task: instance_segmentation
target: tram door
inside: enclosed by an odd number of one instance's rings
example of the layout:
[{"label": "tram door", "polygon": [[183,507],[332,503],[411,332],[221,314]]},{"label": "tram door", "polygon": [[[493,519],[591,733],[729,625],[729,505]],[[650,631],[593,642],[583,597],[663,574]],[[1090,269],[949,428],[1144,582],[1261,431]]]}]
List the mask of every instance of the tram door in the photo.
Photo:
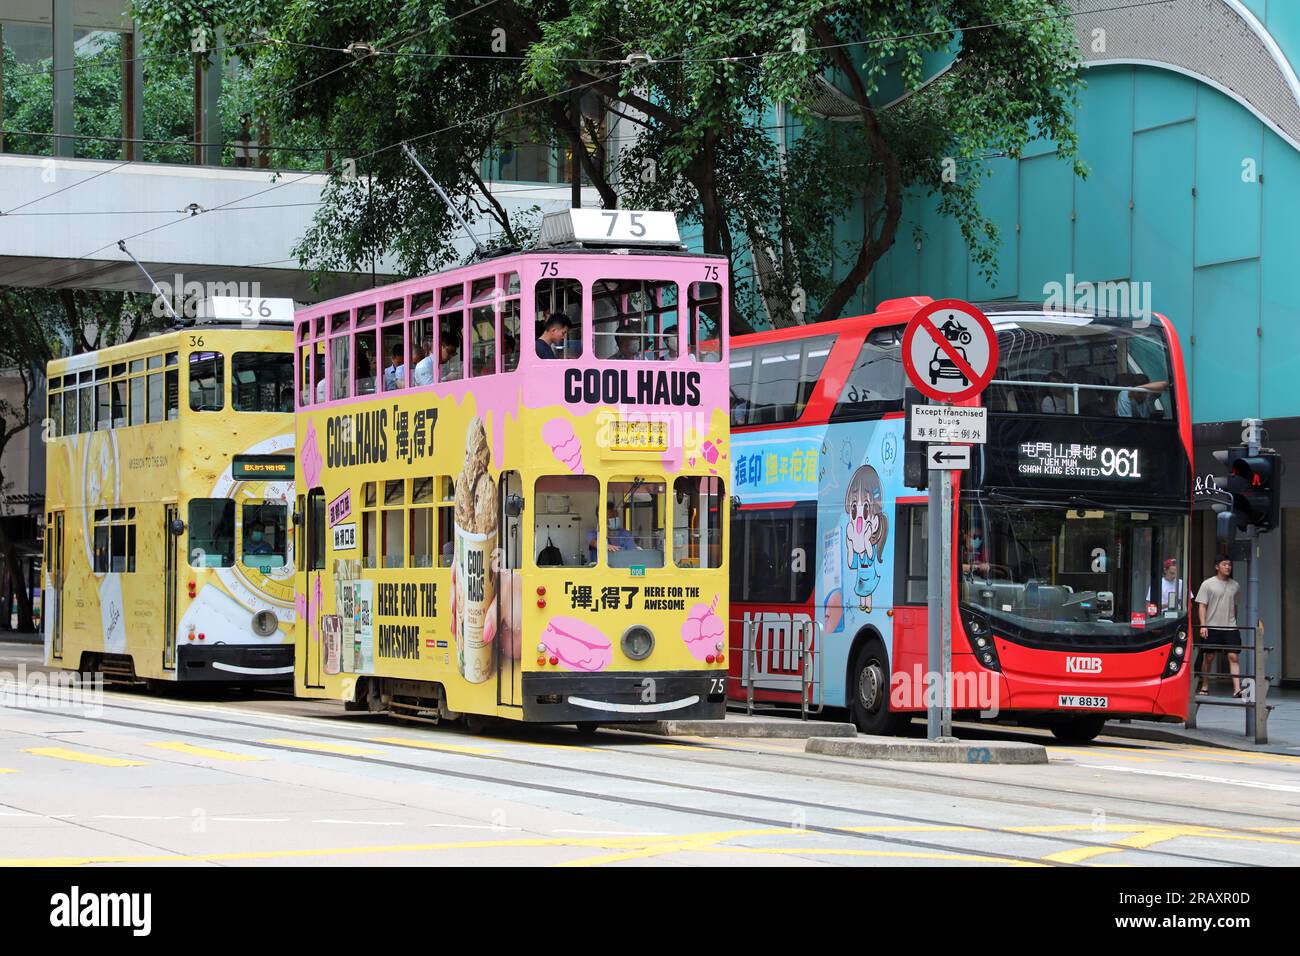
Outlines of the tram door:
[{"label": "tram door", "polygon": [[324,641],[320,629],[322,581],[326,560],[326,506],[323,488],[310,489],[307,496],[305,525],[306,531],[306,614],[298,629],[302,642],[296,653],[301,653],[305,662],[304,686],[316,688],[323,687],[322,660]]},{"label": "tram door", "polygon": [[500,484],[500,500],[501,556],[498,577],[496,646],[497,650],[498,703],[509,706],[521,706],[521,672],[520,665],[521,635],[516,629],[521,618],[522,582],[520,570],[522,549],[521,535],[522,485],[518,472],[502,473]]},{"label": "tram door", "polygon": [[180,538],[172,531],[178,518],[178,509],[176,505],[167,505],[164,510],[163,540],[164,556],[164,626],[163,660],[162,665],[165,670],[174,670],[176,666],[177,644],[177,611],[178,565],[177,556]]},{"label": "tram door", "polygon": [[65,571],[64,538],[64,513],[55,511],[47,517],[47,536],[48,554],[46,564],[50,581],[51,594],[42,613],[50,615],[51,655],[53,659],[58,660],[63,658],[63,594]]}]

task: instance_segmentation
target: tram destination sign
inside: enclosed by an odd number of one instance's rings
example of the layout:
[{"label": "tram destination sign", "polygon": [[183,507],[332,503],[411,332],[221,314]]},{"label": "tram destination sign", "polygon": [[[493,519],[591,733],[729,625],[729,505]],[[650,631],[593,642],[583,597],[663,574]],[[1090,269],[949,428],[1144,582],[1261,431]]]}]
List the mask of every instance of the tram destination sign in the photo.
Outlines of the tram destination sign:
[{"label": "tram destination sign", "polygon": [[978,444],[987,444],[988,424],[987,408],[940,405],[912,405],[910,436],[911,441],[938,442],[958,442]]},{"label": "tram destination sign", "polygon": [[1020,475],[1035,478],[1086,478],[1131,481],[1141,480],[1145,463],[1138,447],[1120,447],[1093,443],[1030,441],[1020,443],[1017,470]]}]

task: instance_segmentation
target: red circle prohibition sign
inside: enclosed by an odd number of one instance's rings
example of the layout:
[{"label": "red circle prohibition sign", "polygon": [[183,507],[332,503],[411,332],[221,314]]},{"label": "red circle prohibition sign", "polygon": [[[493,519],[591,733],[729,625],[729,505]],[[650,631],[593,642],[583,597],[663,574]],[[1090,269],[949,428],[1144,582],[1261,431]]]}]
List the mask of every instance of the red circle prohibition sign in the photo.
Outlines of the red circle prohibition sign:
[{"label": "red circle prohibition sign", "polygon": [[[911,383],[929,399],[945,402],[959,402],[979,395],[993,378],[997,368],[998,348],[996,332],[982,311],[970,303],[956,299],[941,299],[922,307],[912,318],[904,331],[901,350],[904,367]],[[935,352],[925,368],[919,368],[913,356],[914,345]],[[970,350],[987,355],[982,361],[971,361],[964,345],[973,342],[977,335],[981,340]],[[951,313],[942,326],[936,324],[933,318],[937,313]],[[953,382],[952,387],[939,387],[939,382]],[[925,337],[921,344],[914,341],[917,335]]]}]

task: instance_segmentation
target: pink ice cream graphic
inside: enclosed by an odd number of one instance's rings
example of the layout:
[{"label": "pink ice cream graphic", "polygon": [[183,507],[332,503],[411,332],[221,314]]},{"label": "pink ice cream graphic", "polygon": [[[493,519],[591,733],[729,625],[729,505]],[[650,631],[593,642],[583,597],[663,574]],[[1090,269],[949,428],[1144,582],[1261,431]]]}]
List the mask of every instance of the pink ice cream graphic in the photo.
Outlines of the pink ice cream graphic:
[{"label": "pink ice cream graphic", "polygon": [[567,419],[557,418],[551,420],[544,425],[542,431],[543,440],[549,445],[556,459],[574,474],[584,474],[581,443],[575,433],[571,424]]},{"label": "pink ice cream graphic", "polygon": [[714,613],[720,596],[715,595],[712,604],[697,604],[692,607],[681,627],[681,635],[691,655],[698,660],[705,660],[708,656],[718,654],[717,645],[724,640],[725,626],[723,620]]},{"label": "pink ice cream graphic", "polygon": [[320,486],[320,477],[323,466],[323,460],[319,450],[319,444],[314,422],[309,421],[307,427],[304,438],[305,447],[303,453],[303,475],[307,489]]},{"label": "pink ice cream graphic", "polygon": [[546,653],[557,658],[560,666],[572,670],[592,672],[602,670],[609,666],[612,659],[612,647],[610,639],[595,627],[576,618],[561,616],[550,619],[541,636],[541,642],[546,649]]},{"label": "pink ice cream graphic", "polygon": [[711,465],[716,464],[719,458],[720,452],[720,448],[711,441],[705,441],[701,447],[701,452],[705,460]]}]

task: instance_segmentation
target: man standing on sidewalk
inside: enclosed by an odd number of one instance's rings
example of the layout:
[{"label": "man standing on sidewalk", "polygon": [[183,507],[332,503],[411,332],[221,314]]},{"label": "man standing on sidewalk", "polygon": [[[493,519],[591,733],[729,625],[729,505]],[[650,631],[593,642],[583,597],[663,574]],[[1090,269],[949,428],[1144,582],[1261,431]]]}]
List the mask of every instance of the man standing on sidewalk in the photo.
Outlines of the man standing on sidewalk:
[{"label": "man standing on sidewalk", "polygon": [[[1195,599],[1200,617],[1200,637],[1208,643],[1215,645],[1228,645],[1241,648],[1241,636],[1237,626],[1236,609],[1240,586],[1231,577],[1233,560],[1226,555],[1220,555],[1216,563],[1216,574],[1202,583]],[[1234,690],[1233,697],[1241,697],[1241,688],[1238,650],[1229,650],[1227,654]],[[1204,695],[1208,693],[1206,673],[1212,670],[1216,651],[1207,649],[1204,653],[1204,671],[1197,694]]]}]

